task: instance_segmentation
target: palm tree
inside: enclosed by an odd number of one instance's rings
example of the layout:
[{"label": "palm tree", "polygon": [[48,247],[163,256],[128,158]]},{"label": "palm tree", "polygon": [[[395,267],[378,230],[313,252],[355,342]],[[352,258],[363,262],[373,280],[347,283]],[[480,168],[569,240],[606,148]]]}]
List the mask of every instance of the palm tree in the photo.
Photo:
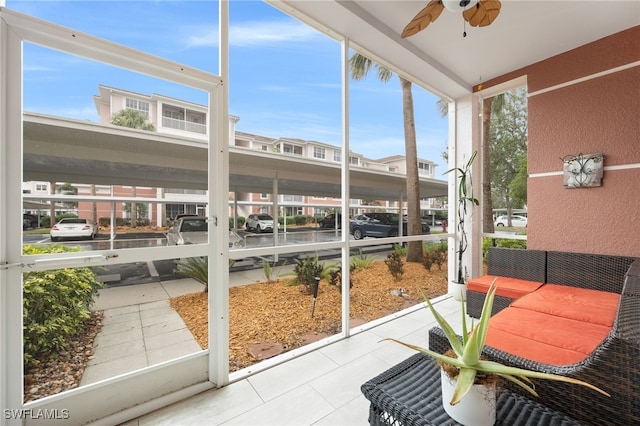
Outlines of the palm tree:
[{"label": "palm tree", "polygon": [[[124,109],[112,115],[111,124],[126,127],[144,130],[153,131],[155,130],[154,126],[148,120],[148,115],[144,112],[133,109]],[[133,201],[131,204],[131,227],[137,227],[137,205]],[[132,186],[132,197],[136,198],[136,186]]]},{"label": "palm tree", "polygon": [[[401,85],[403,97],[403,110],[405,145],[407,199],[408,211],[408,235],[420,235],[422,231],[420,212],[420,200],[418,166],[414,112],[412,90],[412,83],[398,75]],[[385,83],[389,81],[394,73],[360,54],[356,53],[349,60],[351,77],[355,80],[363,80],[374,65],[377,70],[378,79]],[[406,261],[411,262],[421,262],[423,257],[422,241],[413,241],[408,243]]]},{"label": "palm tree", "polygon": [[493,210],[492,203],[491,184],[490,139],[490,124],[492,115],[496,115],[501,112],[504,104],[505,97],[504,93],[483,100],[483,113],[482,117],[483,123],[482,168],[482,184],[483,212],[484,222],[483,231],[489,233],[494,233]]}]

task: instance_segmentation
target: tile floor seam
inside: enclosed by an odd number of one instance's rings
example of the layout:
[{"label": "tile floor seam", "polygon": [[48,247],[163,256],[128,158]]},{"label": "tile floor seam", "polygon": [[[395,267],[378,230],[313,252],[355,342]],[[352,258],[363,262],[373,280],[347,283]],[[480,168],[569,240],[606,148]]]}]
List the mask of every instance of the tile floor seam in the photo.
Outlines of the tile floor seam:
[{"label": "tile floor seam", "polygon": [[332,403],[331,401],[324,397],[323,393],[322,393],[321,389],[319,389],[313,384],[314,380],[312,380],[305,383],[303,384],[309,386],[317,393],[335,410],[332,411],[335,411],[341,408],[352,401],[353,399],[357,397],[357,396],[353,398],[348,400],[348,401],[337,406]]},{"label": "tile floor seam", "polygon": [[262,402],[262,404],[265,404],[267,401],[261,394],[251,381],[249,379],[250,376],[242,380],[247,382],[251,388],[260,399]]},{"label": "tile floor seam", "polygon": [[145,363],[147,367],[150,366],[149,355],[147,347],[147,336],[145,336],[144,328],[143,326],[141,305],[137,305],[138,309],[138,318],[142,335],[142,342],[144,351]]},{"label": "tile floor seam", "polygon": [[[357,395],[343,404],[339,407],[335,407],[335,409],[330,413],[329,413],[310,425],[311,426],[315,425],[334,415],[337,410],[339,410],[348,405],[354,401],[362,397],[362,395]],[[329,403],[333,408],[333,405]],[[345,426],[347,425],[342,425]]]},{"label": "tile floor seam", "polygon": [[[330,407],[334,407],[317,389],[311,386],[310,382],[305,382],[291,389],[286,392],[266,401],[264,399],[256,389],[252,386],[252,387],[259,397],[263,402],[261,404],[233,417],[228,419],[221,423],[216,423],[219,425],[234,424],[233,421],[235,419],[246,415],[251,412],[259,409],[268,404],[272,403],[278,399],[283,397],[291,393],[299,390],[304,387],[308,387],[315,393],[319,395]],[[313,423],[316,423],[322,419],[318,419]],[[335,409],[332,412],[327,414],[327,416],[331,414]]]}]

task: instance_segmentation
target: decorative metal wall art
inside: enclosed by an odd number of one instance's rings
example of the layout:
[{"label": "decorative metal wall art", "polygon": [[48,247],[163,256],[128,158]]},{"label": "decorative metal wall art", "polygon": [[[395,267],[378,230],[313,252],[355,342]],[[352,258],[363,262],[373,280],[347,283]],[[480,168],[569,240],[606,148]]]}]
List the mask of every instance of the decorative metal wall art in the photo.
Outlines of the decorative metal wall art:
[{"label": "decorative metal wall art", "polygon": [[601,186],[602,184],[604,154],[600,153],[584,155],[581,153],[576,155],[568,155],[562,158],[563,164],[563,171],[564,175],[563,182],[565,188],[575,188]]}]

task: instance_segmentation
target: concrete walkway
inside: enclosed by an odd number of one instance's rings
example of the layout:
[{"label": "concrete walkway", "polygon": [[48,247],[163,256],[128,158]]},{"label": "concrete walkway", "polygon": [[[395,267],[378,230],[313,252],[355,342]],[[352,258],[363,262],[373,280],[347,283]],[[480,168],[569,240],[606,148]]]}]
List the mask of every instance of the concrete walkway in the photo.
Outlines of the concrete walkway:
[{"label": "concrete walkway", "polygon": [[[200,292],[204,289],[201,283],[189,278],[175,280],[114,287],[101,289],[92,310],[102,310],[104,314],[101,330],[95,338],[93,349],[94,353],[87,365],[80,384],[82,386],[202,350],[177,312],[170,307],[168,299],[190,293]],[[258,269],[234,272],[230,274],[230,287],[264,281],[263,271]]]},{"label": "concrete walkway", "polygon": [[176,280],[102,289],[93,308],[104,312],[101,330],[94,340],[93,355],[86,367],[80,385],[84,385],[202,350],[199,346],[177,312],[170,307],[169,298],[184,294],[202,291],[203,286],[192,279]]}]

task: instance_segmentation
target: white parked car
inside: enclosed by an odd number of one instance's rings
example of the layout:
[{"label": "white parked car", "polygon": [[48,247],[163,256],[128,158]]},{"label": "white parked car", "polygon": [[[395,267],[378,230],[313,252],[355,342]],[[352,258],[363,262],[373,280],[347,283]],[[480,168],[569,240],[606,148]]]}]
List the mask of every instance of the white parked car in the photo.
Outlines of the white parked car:
[{"label": "white parked car", "polygon": [[246,220],[246,230],[253,230],[258,232],[273,231],[273,219],[270,215],[266,214],[250,214]]},{"label": "white parked car", "polygon": [[[202,244],[208,242],[208,218],[197,216],[184,216],[175,220],[167,231],[167,245]],[[244,248],[247,245],[245,239],[233,230],[229,230],[229,249],[236,249]]]},{"label": "white parked car", "polygon": [[[527,217],[516,215],[511,215],[511,223],[512,227],[527,227]],[[496,227],[508,226],[508,216],[504,215],[498,217],[494,223]]]},{"label": "white parked car", "polygon": [[96,224],[88,219],[74,218],[63,218],[51,228],[50,233],[51,241],[57,241],[62,238],[77,239],[94,239],[98,233],[98,228]]}]

